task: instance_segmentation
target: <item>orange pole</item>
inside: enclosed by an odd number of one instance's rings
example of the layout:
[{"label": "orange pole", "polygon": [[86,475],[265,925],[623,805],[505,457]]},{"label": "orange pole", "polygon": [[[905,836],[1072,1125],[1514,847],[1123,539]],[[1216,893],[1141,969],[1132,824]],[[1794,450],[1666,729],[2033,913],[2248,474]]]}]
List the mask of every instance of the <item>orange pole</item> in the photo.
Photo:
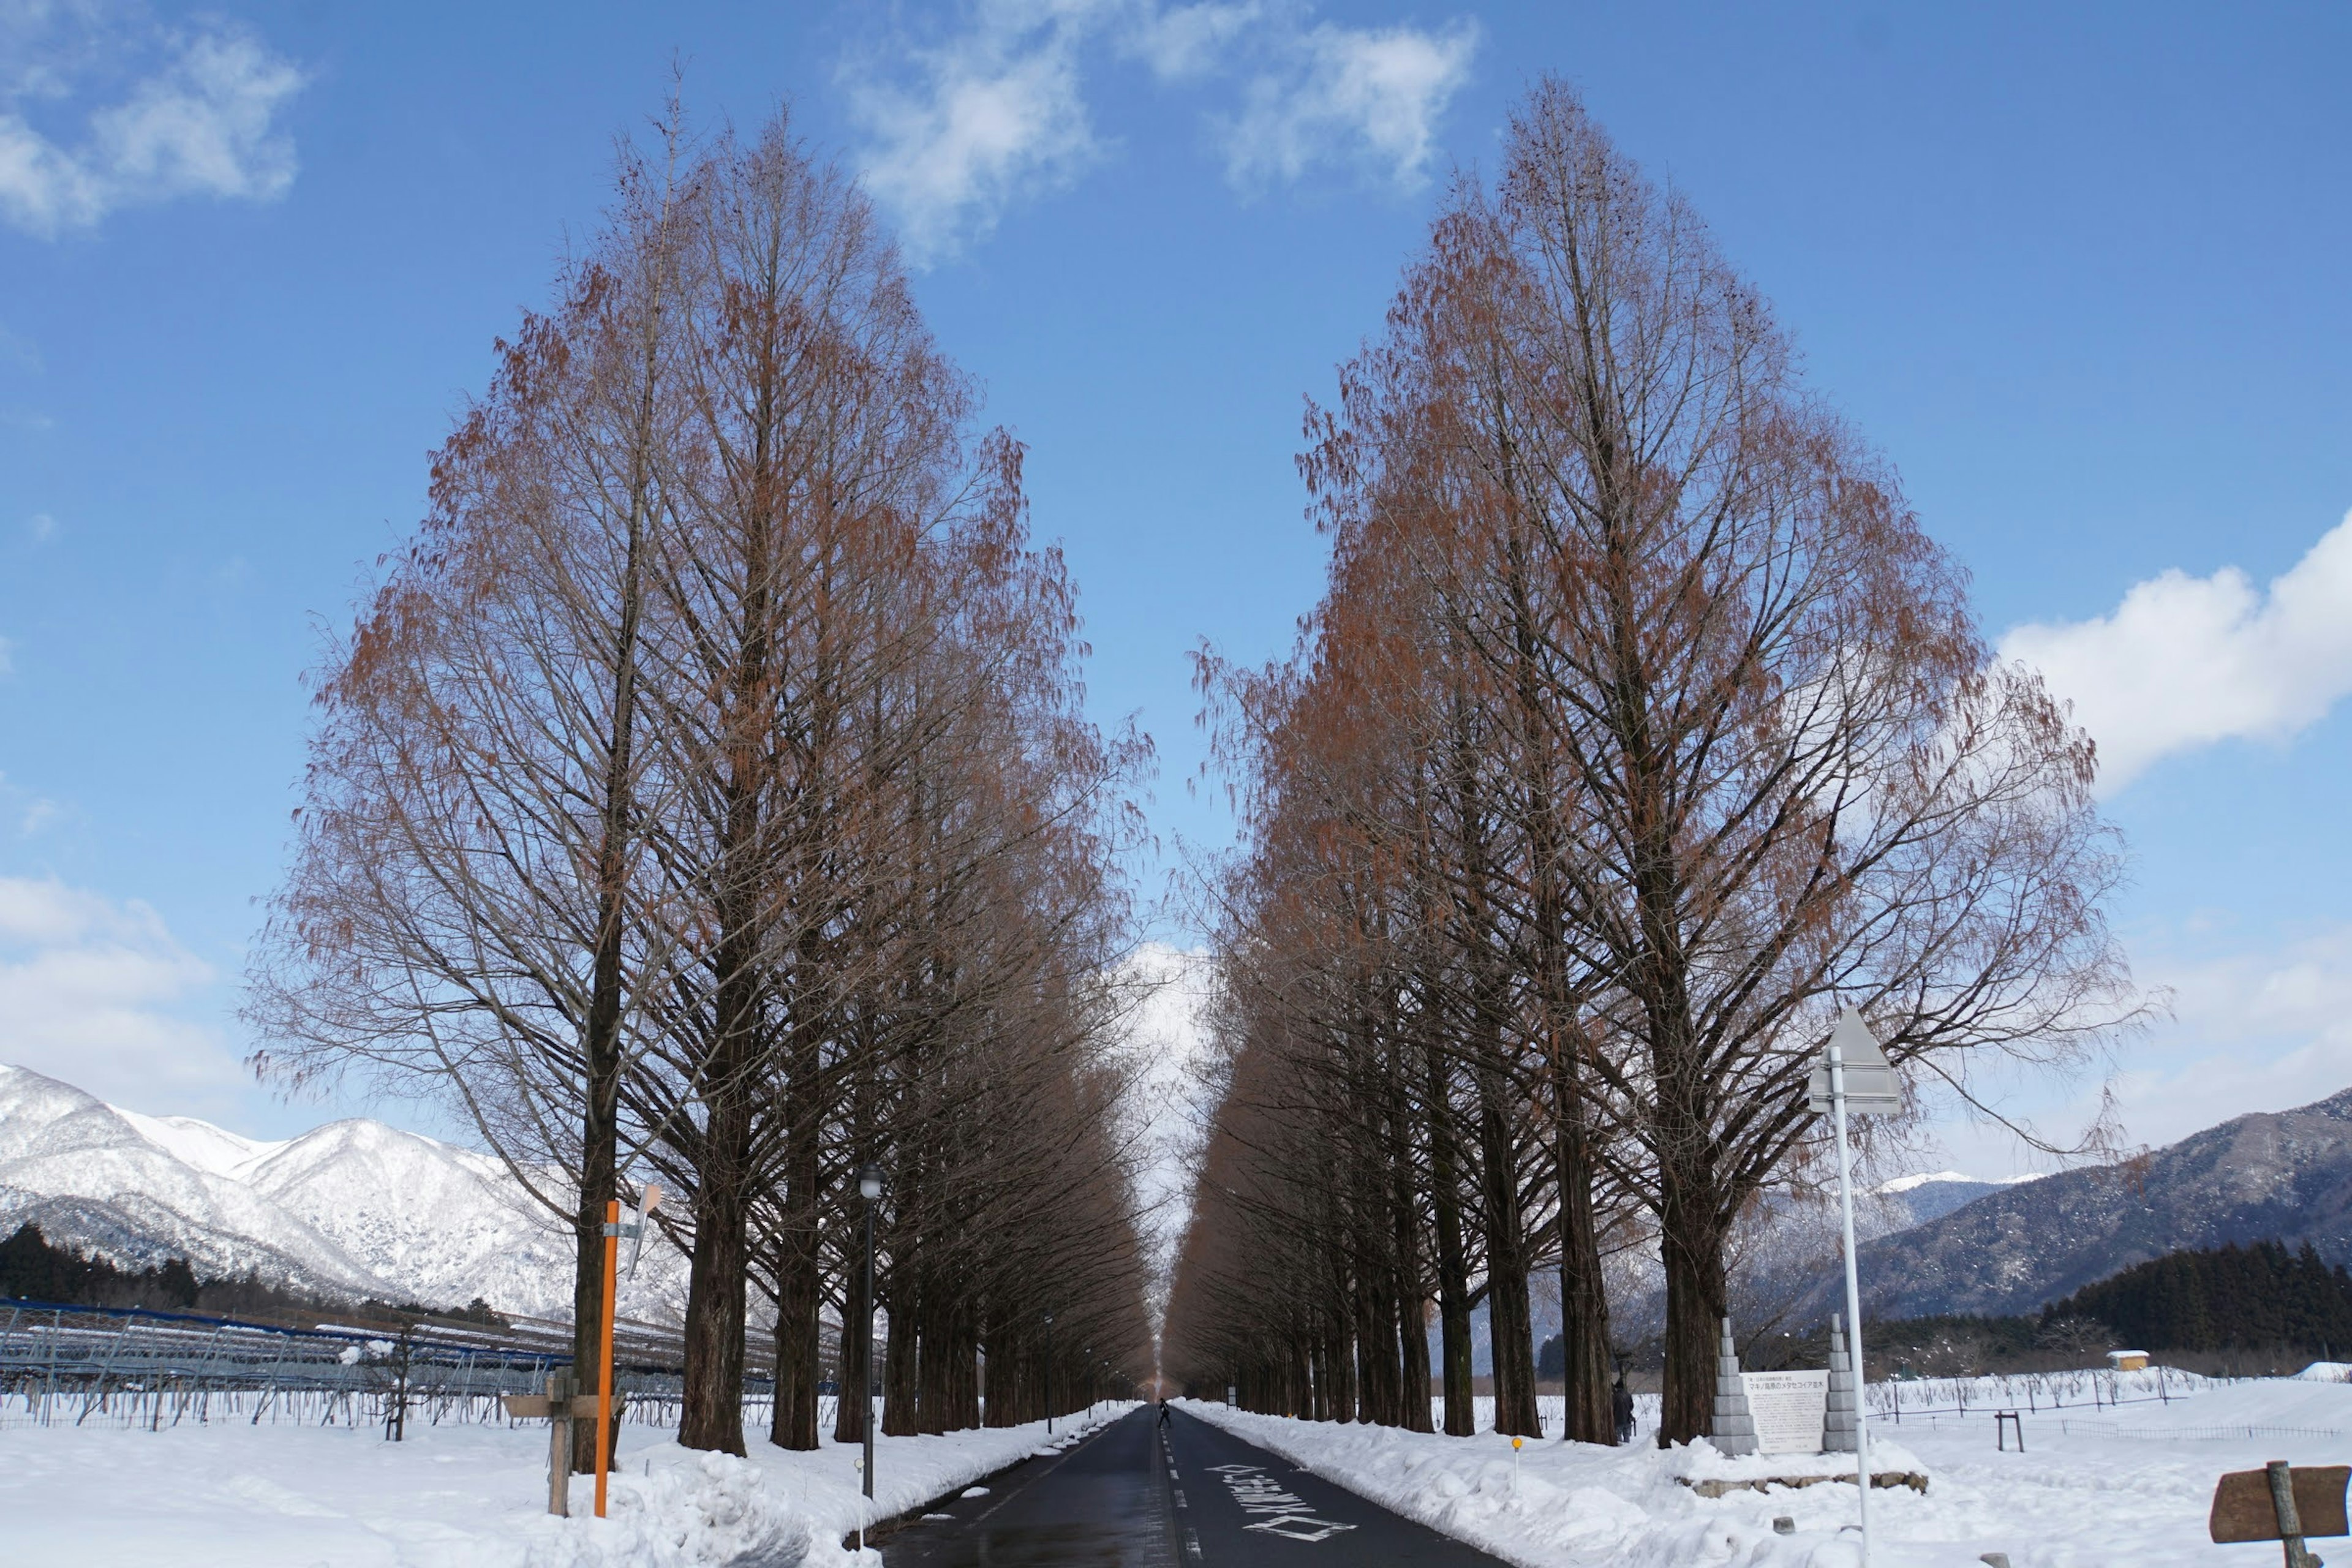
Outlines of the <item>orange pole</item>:
[{"label": "orange pole", "polygon": [[613,1394],[614,1356],[614,1343],[620,1205],[616,1199],[608,1201],[606,1216],[603,1303],[601,1368],[597,1396],[597,1432],[594,1479],[594,1511],[597,1518],[606,1517],[607,1477],[614,1403]]}]

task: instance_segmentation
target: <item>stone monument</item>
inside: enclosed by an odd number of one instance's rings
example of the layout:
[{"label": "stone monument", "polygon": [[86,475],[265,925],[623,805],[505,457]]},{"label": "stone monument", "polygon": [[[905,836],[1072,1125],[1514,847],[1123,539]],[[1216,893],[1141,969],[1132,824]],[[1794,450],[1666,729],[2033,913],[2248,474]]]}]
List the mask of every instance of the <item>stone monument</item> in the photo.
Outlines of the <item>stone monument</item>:
[{"label": "stone monument", "polygon": [[1728,1456],[1752,1455],[1758,1451],[1757,1436],[1728,1319],[1722,1319],[1717,1378],[1714,1404],[1712,1444],[1720,1452]]},{"label": "stone monument", "polygon": [[1832,1313],[1830,1322],[1828,1395],[1824,1425],[1824,1452],[1853,1452],[1856,1450],[1858,1384],[1849,1355],[1841,1318]]}]

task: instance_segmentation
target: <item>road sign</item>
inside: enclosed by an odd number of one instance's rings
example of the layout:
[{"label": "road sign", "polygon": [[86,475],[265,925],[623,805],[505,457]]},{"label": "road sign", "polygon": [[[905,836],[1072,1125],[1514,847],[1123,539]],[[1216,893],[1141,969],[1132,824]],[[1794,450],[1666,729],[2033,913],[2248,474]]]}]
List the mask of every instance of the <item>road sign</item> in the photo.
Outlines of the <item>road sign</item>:
[{"label": "road sign", "polygon": [[[1847,1109],[1849,1115],[1899,1111],[1904,1104],[1892,1068],[1858,1009],[1849,1005],[1843,1008],[1832,1037],[1842,1057]],[[1807,1110],[1824,1114],[1831,1112],[1832,1083],[1826,1047],[1813,1066],[1807,1085]]]}]

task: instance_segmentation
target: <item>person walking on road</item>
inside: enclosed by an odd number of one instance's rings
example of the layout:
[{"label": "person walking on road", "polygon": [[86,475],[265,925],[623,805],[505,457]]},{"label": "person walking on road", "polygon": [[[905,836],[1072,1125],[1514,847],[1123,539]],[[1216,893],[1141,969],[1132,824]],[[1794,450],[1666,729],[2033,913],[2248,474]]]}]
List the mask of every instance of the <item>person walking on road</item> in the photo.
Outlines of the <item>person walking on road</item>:
[{"label": "person walking on road", "polygon": [[1621,1373],[1615,1381],[1612,1399],[1617,1442],[1622,1446],[1631,1441],[1634,1428],[1634,1401]]},{"label": "person walking on road", "polygon": [[1171,1426],[1171,1411],[1167,1401],[1163,1394],[1158,1401],[1157,1426],[1165,1427]]}]

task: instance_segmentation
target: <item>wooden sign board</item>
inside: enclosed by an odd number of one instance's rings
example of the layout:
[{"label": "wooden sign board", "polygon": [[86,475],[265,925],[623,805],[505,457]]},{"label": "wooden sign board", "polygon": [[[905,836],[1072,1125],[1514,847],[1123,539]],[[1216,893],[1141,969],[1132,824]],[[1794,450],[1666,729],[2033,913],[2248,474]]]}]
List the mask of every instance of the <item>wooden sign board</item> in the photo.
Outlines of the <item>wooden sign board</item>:
[{"label": "wooden sign board", "polygon": [[[2217,1543],[2276,1541],[2282,1539],[2268,1477],[2263,1469],[2224,1474],[2216,1488],[2209,1522],[2210,1539]],[[2352,1467],[2297,1467],[2291,1470],[2293,1495],[2303,1537],[2345,1536],[2348,1533],[2346,1499],[2347,1480],[2352,1480]]]},{"label": "wooden sign board", "polygon": [[601,1395],[583,1394],[561,1400],[541,1394],[502,1395],[502,1405],[509,1416],[516,1419],[562,1417],[583,1420],[593,1419],[601,1412]]}]

